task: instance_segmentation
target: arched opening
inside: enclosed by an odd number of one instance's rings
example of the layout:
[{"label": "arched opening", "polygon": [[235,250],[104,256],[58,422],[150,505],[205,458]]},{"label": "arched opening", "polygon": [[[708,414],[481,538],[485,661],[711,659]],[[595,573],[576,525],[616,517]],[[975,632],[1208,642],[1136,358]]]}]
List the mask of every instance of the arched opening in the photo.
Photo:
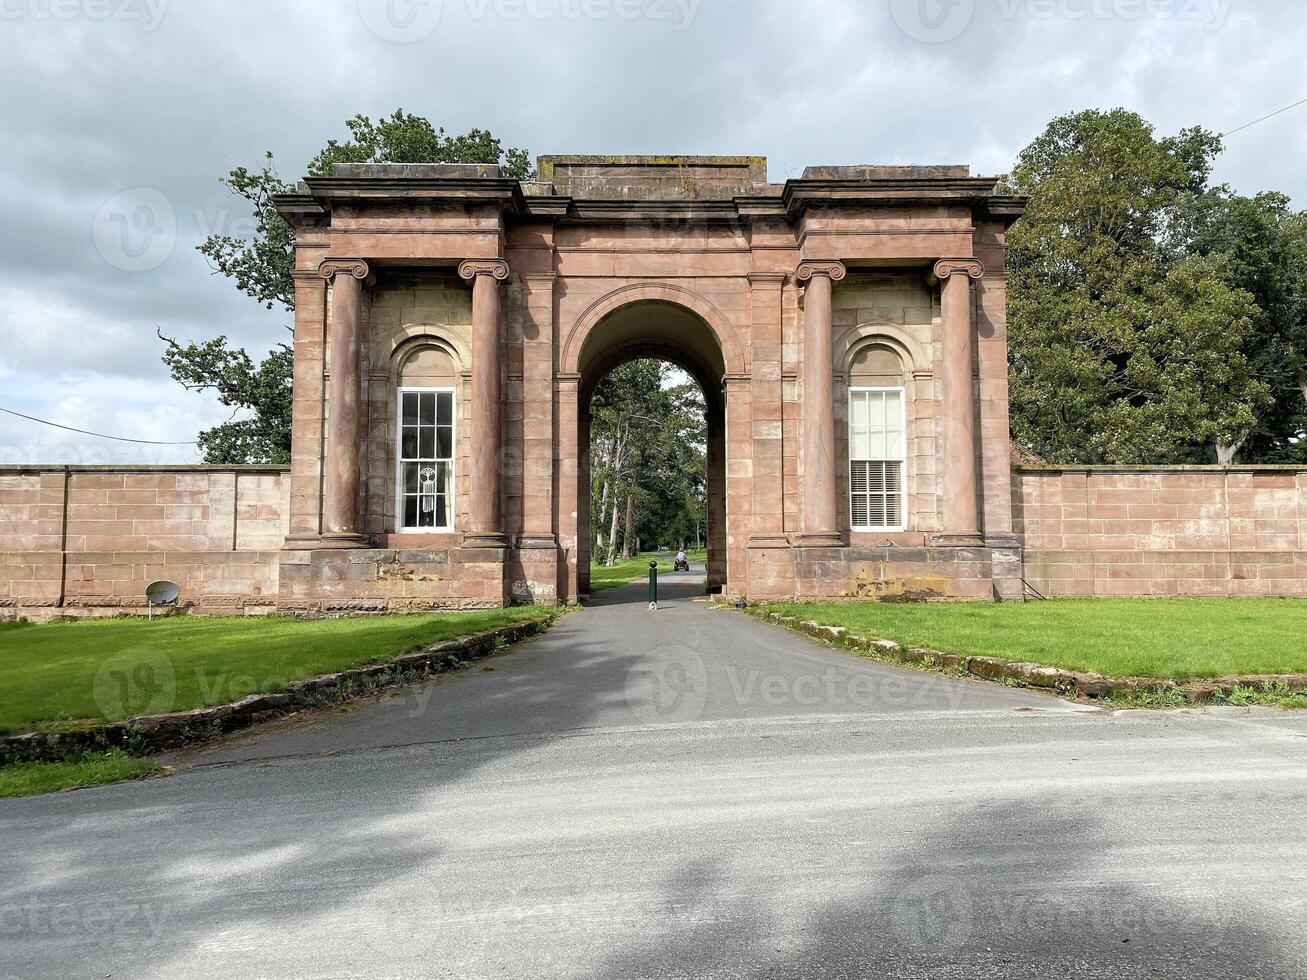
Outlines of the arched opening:
[{"label": "arched opening", "polygon": [[[591,479],[596,475],[592,450],[592,409],[597,388],[614,370],[636,361],[654,360],[671,364],[696,384],[702,394],[703,428],[704,525],[703,542],[707,549],[705,584],[707,591],[720,591],[726,580],[725,489],[725,406],[722,385],[728,367],[713,329],[700,314],[678,303],[657,299],[639,299],[607,312],[585,335],[577,357],[578,389],[577,573],[579,593],[590,593],[590,570],[599,528],[593,527],[596,490]],[[642,544],[661,545],[673,544],[677,529],[668,527],[658,540]],[[611,547],[611,524],[604,531],[604,542]],[[603,516],[609,524],[611,509]]]}]

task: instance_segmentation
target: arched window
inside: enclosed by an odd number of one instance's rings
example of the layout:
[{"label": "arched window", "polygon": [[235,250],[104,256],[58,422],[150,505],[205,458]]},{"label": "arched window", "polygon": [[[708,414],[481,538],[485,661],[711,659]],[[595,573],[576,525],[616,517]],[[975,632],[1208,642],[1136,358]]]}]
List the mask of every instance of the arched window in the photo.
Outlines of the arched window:
[{"label": "arched window", "polygon": [[454,509],[455,405],[455,373],[453,360],[448,352],[436,346],[422,346],[410,353],[403,362],[399,377],[397,416],[397,530],[434,532],[452,530]]},{"label": "arched window", "polygon": [[853,530],[906,530],[906,411],[903,361],[897,352],[887,344],[871,343],[858,350],[850,363],[848,420],[849,454],[850,525]]}]

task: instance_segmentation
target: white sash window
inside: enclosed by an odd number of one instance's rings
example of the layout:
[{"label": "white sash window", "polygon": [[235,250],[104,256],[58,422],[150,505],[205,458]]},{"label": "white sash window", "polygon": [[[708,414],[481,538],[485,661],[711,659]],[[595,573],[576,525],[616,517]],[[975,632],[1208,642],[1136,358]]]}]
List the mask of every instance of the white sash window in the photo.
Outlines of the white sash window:
[{"label": "white sash window", "polygon": [[849,394],[850,523],[852,530],[905,530],[905,509],[904,474],[906,463],[906,429],[904,388],[851,388]]},{"label": "white sash window", "polygon": [[398,525],[401,531],[448,531],[453,529],[454,491],[454,393],[452,389],[400,388],[399,392],[397,446]]}]

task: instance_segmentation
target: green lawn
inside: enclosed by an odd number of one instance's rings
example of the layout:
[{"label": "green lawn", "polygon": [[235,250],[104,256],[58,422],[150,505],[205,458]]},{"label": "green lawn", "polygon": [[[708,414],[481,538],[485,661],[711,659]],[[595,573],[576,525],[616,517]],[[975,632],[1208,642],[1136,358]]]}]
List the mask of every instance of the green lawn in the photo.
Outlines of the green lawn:
[{"label": "green lawn", "polygon": [[844,626],[869,637],[961,655],[983,655],[1117,676],[1139,676],[1181,680],[1241,674],[1307,672],[1307,599],[1060,599],[1019,604],[769,604],[767,609],[828,625]]},{"label": "green lawn", "polygon": [[256,692],[280,690],[288,681],[387,660],[419,646],[553,613],[535,606],[474,612],[301,621],[288,618],[176,617],[149,621],[129,618],[8,626],[0,630],[0,733],[52,727],[78,720],[109,720],[228,702]]},{"label": "green lawn", "polygon": [[0,767],[0,798],[30,795],[67,789],[93,786],[139,778],[162,772],[164,767],[150,760],[127,755],[119,751],[89,755],[74,761],[26,763]]},{"label": "green lawn", "polygon": [[[618,562],[612,566],[592,563],[590,576],[591,594],[633,582],[647,580],[650,560],[658,559],[659,574],[671,573],[673,569],[672,559],[663,559],[653,553],[644,553],[640,557]],[[706,548],[701,549],[687,549],[687,557],[692,564],[702,564],[706,562]]]}]

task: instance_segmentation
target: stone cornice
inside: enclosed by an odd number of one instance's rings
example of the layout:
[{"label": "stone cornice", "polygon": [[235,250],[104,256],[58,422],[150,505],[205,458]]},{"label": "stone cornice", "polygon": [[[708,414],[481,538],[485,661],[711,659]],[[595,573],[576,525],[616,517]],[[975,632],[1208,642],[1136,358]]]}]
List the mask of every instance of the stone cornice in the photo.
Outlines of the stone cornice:
[{"label": "stone cornice", "polygon": [[318,274],[322,279],[330,280],[340,273],[351,275],[355,279],[364,280],[369,276],[370,272],[368,265],[364,260],[356,258],[344,258],[328,257],[321,262],[318,267]]},{"label": "stone cornice", "polygon": [[568,193],[553,193],[549,182],[529,182],[529,194],[517,179],[488,175],[426,175],[422,167],[409,167],[414,173],[403,176],[403,166],[394,175],[384,170],[339,176],[306,178],[295,191],[274,196],[274,206],[295,228],[328,226],[333,203],[394,205],[416,200],[455,207],[479,204],[495,205],[508,215],[549,220],[688,220],[708,223],[735,222],[768,217],[793,219],[809,207],[854,207],[893,204],[965,204],[978,216],[1011,225],[1023,212],[1026,198],[998,194],[995,178],[935,176],[858,179],[822,178],[793,178],[783,185],[759,184],[757,194],[726,193],[688,199],[576,197]]},{"label": "stone cornice", "polygon": [[843,263],[837,260],[805,260],[800,262],[795,272],[795,279],[802,283],[809,281],[814,275],[826,275],[834,282],[842,281],[846,276],[847,270]]},{"label": "stone cornice", "polygon": [[941,258],[935,265],[933,269],[934,276],[941,281],[949,278],[955,274],[964,274],[973,279],[981,279],[986,271],[983,264],[978,258],[964,257],[962,258]]},{"label": "stone cornice", "polygon": [[505,281],[509,275],[509,267],[505,261],[495,258],[473,259],[464,260],[458,267],[458,274],[462,279],[472,280],[481,275],[489,275],[498,281]]},{"label": "stone cornice", "polygon": [[[978,177],[931,177],[927,176],[862,179],[823,178],[819,179],[792,179],[786,182],[782,191],[781,199],[787,212],[794,214],[810,206],[850,206],[913,203],[933,204],[956,203],[983,207],[996,196],[997,179]],[[1014,202],[1018,199],[1004,198],[1005,202]]]},{"label": "stone cornice", "polygon": [[309,192],[308,197],[317,203],[397,200],[403,202],[417,200],[456,203],[493,203],[520,209],[524,202],[520,183],[516,179],[496,177],[361,177],[308,177],[304,182]]},{"label": "stone cornice", "polygon": [[279,215],[295,229],[314,228],[326,224],[328,220],[328,213],[311,195],[298,192],[291,192],[273,196],[273,203]]}]

